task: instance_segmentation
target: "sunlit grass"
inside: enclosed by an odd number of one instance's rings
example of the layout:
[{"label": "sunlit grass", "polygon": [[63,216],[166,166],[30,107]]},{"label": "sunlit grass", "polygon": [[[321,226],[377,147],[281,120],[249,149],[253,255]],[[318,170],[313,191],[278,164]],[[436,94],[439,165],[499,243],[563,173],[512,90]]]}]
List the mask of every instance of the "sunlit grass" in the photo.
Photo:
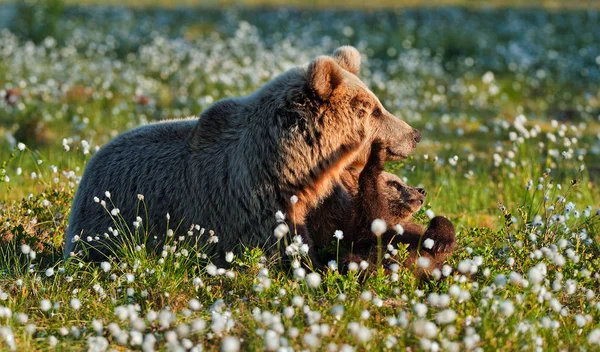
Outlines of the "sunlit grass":
[{"label": "sunlit grass", "polygon": [[[0,19],[7,28],[0,35],[0,350],[85,350],[125,349],[248,350],[464,350],[595,350],[600,344],[600,280],[600,226],[598,181],[600,166],[599,28],[595,12],[512,9],[488,10],[445,8],[345,12],[195,9],[83,9],[68,7],[35,15],[43,7],[23,8],[20,17]],[[178,229],[156,253],[146,251],[142,199],[138,210],[142,221],[139,227],[114,216],[121,234],[133,233],[136,243],[120,238],[112,259],[100,264],[62,260],[63,241],[71,202],[85,166],[96,150],[122,131],[160,119],[196,115],[219,98],[249,94],[277,74],[330,51],[341,43],[357,45],[365,57],[362,77],[389,110],[423,132],[423,141],[408,161],[388,164],[386,169],[427,190],[426,204],[413,221],[427,224],[426,210],[448,217],[456,225],[458,247],[436,279],[420,282],[409,267],[377,268],[356,262],[356,271],[325,270],[312,275],[302,267],[293,268],[255,248],[239,248],[226,269],[211,264],[204,245],[195,244],[201,230]],[[332,253],[348,244],[331,236]],[[22,24],[29,16],[39,16],[39,27]],[[46,39],[48,28],[55,28],[56,40]],[[396,260],[401,263],[406,252],[400,247]],[[364,8],[367,3],[345,2],[349,6]],[[113,205],[105,196],[108,217]],[[286,236],[279,245],[289,245],[293,240]],[[458,1],[478,9],[480,3]],[[509,5],[510,1],[494,1],[491,5]],[[549,8],[558,2],[537,2]],[[304,4],[319,7],[334,2]]]}]

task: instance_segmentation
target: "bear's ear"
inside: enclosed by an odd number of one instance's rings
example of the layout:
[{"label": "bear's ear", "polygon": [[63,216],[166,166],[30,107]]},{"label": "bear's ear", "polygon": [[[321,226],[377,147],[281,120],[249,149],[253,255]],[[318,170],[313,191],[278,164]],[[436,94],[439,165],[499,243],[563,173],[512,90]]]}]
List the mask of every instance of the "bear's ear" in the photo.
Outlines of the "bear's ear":
[{"label": "bear's ear", "polygon": [[358,76],[359,68],[360,70],[361,59],[359,51],[355,47],[351,46],[342,46],[335,50],[333,54],[333,57],[340,66],[346,70]]},{"label": "bear's ear", "polygon": [[340,68],[331,57],[322,56],[315,59],[308,67],[308,78],[310,87],[314,90],[321,99],[326,100],[331,96],[336,87],[337,87],[343,82],[343,74]]}]

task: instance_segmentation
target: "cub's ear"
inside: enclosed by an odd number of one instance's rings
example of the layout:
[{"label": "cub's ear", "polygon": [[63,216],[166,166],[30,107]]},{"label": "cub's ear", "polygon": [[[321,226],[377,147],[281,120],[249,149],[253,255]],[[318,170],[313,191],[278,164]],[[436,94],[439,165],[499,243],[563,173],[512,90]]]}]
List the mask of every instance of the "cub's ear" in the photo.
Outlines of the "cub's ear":
[{"label": "cub's ear", "polygon": [[320,56],[311,63],[308,68],[308,78],[310,87],[314,90],[321,99],[326,100],[331,96],[333,92],[343,81],[343,74],[340,68],[331,57],[325,56]]},{"label": "cub's ear", "polygon": [[358,76],[359,68],[360,70],[361,59],[359,51],[355,47],[351,46],[342,46],[335,50],[333,54],[333,57],[340,66],[346,70]]}]

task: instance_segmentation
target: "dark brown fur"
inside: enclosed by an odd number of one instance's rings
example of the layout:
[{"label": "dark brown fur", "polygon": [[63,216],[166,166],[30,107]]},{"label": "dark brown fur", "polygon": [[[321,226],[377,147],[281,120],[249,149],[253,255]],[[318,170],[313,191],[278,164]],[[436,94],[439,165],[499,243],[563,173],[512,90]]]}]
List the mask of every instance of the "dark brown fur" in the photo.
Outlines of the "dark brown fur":
[{"label": "dark brown fur", "polygon": [[[409,255],[403,265],[414,269],[417,274],[426,274],[432,269],[441,267],[448,255],[452,253],[455,247],[455,230],[451,222],[445,218],[439,216],[432,219],[427,229],[411,221],[412,214],[418,210],[423,203],[426,193],[423,189],[405,185],[397,176],[382,171],[387,154],[385,146],[374,142],[368,161],[360,175],[356,169],[349,168],[342,178],[342,187],[336,188],[333,194],[325,200],[321,206],[312,212],[309,218],[309,225],[317,246],[323,246],[331,242],[335,229],[343,230],[345,236],[344,243],[353,243],[352,253],[342,259],[343,263],[365,260],[373,264],[377,262],[377,238],[371,231],[371,223],[377,218],[385,220],[390,228],[382,236],[381,241],[385,249],[387,244],[397,245],[401,244],[406,245]],[[429,257],[431,266],[426,270],[415,268],[416,259],[420,256]],[[434,248],[428,249],[423,247],[422,242],[428,238],[434,240]],[[404,230],[403,235],[397,234],[393,226],[400,223]]]},{"label": "dark brown fur", "polygon": [[[388,225],[388,230],[382,234],[381,242],[385,245],[390,243],[395,245],[399,243],[407,245],[409,256],[404,265],[412,266],[420,255],[429,257],[431,261],[428,270],[440,267],[448,255],[452,253],[456,245],[454,225],[447,219],[440,216],[433,218],[425,232],[421,226],[407,220],[407,216],[411,214],[411,205],[415,200],[410,192],[401,187],[402,193],[408,196],[396,209],[401,210],[397,213],[384,195],[387,191],[381,180],[386,154],[386,146],[376,142],[372,147],[371,154],[365,168],[359,177],[359,188],[355,203],[354,218],[352,222],[354,230],[350,234],[349,238],[354,244],[357,254],[364,255],[372,261],[377,248],[377,238],[371,231],[371,225],[376,218],[385,220]],[[395,229],[389,229],[389,227],[399,223],[404,229],[403,234],[398,234]],[[434,241],[433,248],[425,248],[422,244],[428,237]]]}]

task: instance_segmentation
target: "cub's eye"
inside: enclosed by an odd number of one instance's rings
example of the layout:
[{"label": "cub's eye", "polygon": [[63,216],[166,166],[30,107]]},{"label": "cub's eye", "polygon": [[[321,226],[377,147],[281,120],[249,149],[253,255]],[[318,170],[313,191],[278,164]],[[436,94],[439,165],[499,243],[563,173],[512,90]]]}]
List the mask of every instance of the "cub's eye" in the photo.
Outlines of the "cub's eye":
[{"label": "cub's eye", "polygon": [[373,111],[372,115],[377,118],[381,117],[382,116],[382,112],[381,109],[377,108]]},{"label": "cub's eye", "polygon": [[388,183],[388,187],[392,187],[396,189],[398,191],[402,191],[403,188],[401,184],[395,181],[389,181]]}]

